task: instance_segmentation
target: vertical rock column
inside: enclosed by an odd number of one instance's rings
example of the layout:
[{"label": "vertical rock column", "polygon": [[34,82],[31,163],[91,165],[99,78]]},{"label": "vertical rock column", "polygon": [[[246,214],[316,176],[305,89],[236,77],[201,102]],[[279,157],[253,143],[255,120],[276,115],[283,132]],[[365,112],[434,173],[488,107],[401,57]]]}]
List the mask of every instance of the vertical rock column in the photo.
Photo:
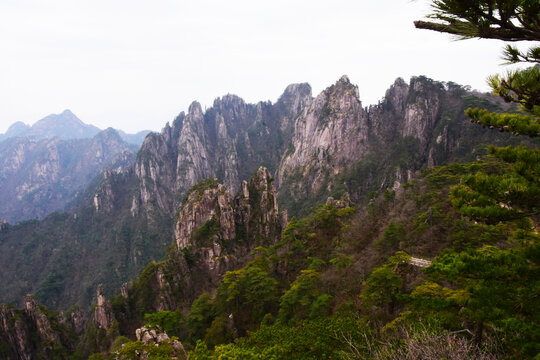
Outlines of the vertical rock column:
[{"label": "vertical rock column", "polygon": [[115,319],[111,307],[110,302],[105,298],[103,285],[99,284],[97,290],[97,305],[94,311],[94,323],[97,329],[104,329],[107,331],[109,331],[115,322]]}]

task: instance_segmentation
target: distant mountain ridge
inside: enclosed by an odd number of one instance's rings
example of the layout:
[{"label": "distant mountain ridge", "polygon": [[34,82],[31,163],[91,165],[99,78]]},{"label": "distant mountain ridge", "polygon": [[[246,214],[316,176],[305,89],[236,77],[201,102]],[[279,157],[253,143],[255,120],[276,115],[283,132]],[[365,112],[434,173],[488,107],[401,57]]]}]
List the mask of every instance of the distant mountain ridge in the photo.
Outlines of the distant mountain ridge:
[{"label": "distant mountain ridge", "polygon": [[[59,114],[51,114],[41,119],[31,126],[19,121],[11,125],[8,129],[5,134],[0,134],[0,141],[10,138],[17,137],[30,137],[38,139],[47,139],[57,137],[63,140],[80,139],[89,139],[93,137],[102,130],[94,125],[83,123],[71,110],[67,109]],[[146,136],[150,131],[146,129],[135,134],[128,134],[120,130],[117,130],[121,138],[128,143],[140,146]]]},{"label": "distant mountain ridge", "polygon": [[90,138],[62,140],[58,137],[47,138],[27,137],[13,137],[0,142],[0,219],[15,223],[22,220],[37,218],[42,218],[54,211],[64,210],[67,204],[74,200],[81,191],[85,189],[93,178],[99,173],[107,169],[118,171],[132,165],[135,159],[135,147],[124,142],[116,130],[110,128],[104,131],[100,131]]},{"label": "distant mountain ridge", "polygon": [[83,123],[71,110],[65,110],[61,113],[48,115],[31,126],[20,122],[13,123],[4,134],[0,136],[0,219],[13,223],[34,218],[41,219],[54,211],[65,210],[89,184],[92,179],[102,171],[127,168],[134,162],[136,153],[149,131],[142,131],[136,134],[130,134],[111,128],[102,130],[95,126]]}]

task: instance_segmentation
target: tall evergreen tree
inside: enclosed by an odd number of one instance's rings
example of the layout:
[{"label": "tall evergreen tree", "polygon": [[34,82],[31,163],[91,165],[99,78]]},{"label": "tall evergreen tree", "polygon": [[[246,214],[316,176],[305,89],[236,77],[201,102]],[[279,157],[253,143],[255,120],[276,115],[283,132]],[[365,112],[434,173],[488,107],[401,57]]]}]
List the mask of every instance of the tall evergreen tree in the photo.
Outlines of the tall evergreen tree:
[{"label": "tall evergreen tree", "polygon": [[[488,174],[480,171],[463,178],[461,184],[452,189],[451,198],[454,206],[465,216],[480,223],[493,224],[504,222],[509,224],[506,242],[492,246],[471,247],[462,252],[449,251],[438,257],[427,271],[431,279],[460,291],[445,291],[425,292],[433,282],[418,288],[413,297],[432,307],[436,311],[455,309],[466,327],[472,327],[475,341],[480,344],[485,330],[500,334],[509,353],[517,358],[535,357],[540,351],[540,303],[538,299],[540,292],[540,257],[540,239],[538,225],[540,210],[540,152],[538,148],[517,147],[490,148],[489,153],[507,164],[500,172]],[[476,38],[498,39],[509,42],[519,41],[540,41],[540,1],[534,0],[433,0],[433,13],[427,17],[432,21],[415,21],[416,27],[456,35],[463,39]],[[521,113],[492,113],[484,109],[467,109],[466,113],[472,121],[488,127],[536,138],[540,137],[540,46],[535,42],[525,53],[507,44],[503,54],[508,63],[529,63],[533,66],[489,77],[488,81],[494,93],[520,106]],[[445,306],[431,300],[442,297],[446,299]]]},{"label": "tall evergreen tree", "polygon": [[[434,21],[414,21],[417,28],[426,29],[453,34],[463,39],[476,37],[509,41],[531,41],[535,42],[526,52],[522,52],[512,45],[507,45],[504,51],[504,57],[508,63],[535,63],[531,67],[509,72],[505,75],[491,76],[488,81],[494,92],[506,101],[519,104],[523,113],[514,114],[490,112],[484,109],[467,109],[466,113],[473,121],[488,127],[538,138],[540,133],[540,47],[536,41],[540,41],[540,1],[533,0],[434,0],[432,4],[433,13],[427,16]],[[510,164],[510,172],[498,175],[475,174],[465,179],[464,184],[455,188],[452,193],[454,204],[467,216],[490,223],[538,215],[540,211],[540,150],[521,147],[513,148],[497,148],[491,147],[488,152]]]}]

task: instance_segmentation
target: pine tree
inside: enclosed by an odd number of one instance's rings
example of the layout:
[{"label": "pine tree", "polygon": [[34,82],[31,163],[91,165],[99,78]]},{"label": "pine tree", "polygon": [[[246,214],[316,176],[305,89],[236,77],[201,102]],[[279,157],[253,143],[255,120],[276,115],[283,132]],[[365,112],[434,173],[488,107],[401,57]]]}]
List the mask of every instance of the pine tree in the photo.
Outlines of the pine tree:
[{"label": "pine tree", "polygon": [[[454,205],[465,215],[474,219],[492,223],[534,216],[540,213],[540,150],[522,147],[512,148],[497,148],[491,147],[488,152],[509,164],[509,171],[500,175],[475,174],[465,178],[463,184],[453,189],[452,193]],[[509,41],[540,41],[540,2],[536,0],[434,0],[432,4],[434,12],[428,16],[432,21],[415,21],[415,27],[449,33],[464,39],[476,37]],[[510,71],[505,75],[491,76],[488,81],[494,93],[500,96],[506,101],[519,104],[522,112],[515,114],[490,112],[484,109],[467,109],[466,113],[472,121],[488,127],[510,132],[516,135],[527,135],[538,138],[540,134],[540,48],[536,42],[526,53],[508,44],[504,50],[504,57],[508,63],[535,63],[536,65],[525,69]]]},{"label": "pine tree", "polygon": [[[432,21],[415,21],[415,27],[422,29],[426,29],[453,34],[462,39],[474,38],[497,39],[505,41],[540,41],[540,2],[536,0],[434,0],[432,4],[434,12],[428,16]],[[466,112],[472,121],[500,130],[536,137],[540,136],[540,66],[540,47],[537,43],[524,52],[520,51],[517,47],[507,44],[502,55],[508,64],[521,63],[532,63],[537,65],[528,68],[509,72],[505,75],[497,75],[490,77],[488,81],[494,93],[500,96],[506,101],[520,104],[524,114],[498,114],[479,109],[470,109]]]},{"label": "pine tree", "polygon": [[[453,204],[462,215],[482,224],[497,224],[503,222],[509,224],[506,241],[496,246],[485,244],[459,252],[449,251],[438,257],[426,271],[431,280],[452,288],[451,290],[431,282],[421,285],[413,295],[413,299],[436,313],[454,314],[463,320],[462,326],[466,327],[479,345],[486,330],[500,335],[509,353],[517,358],[535,357],[540,351],[540,303],[537,298],[540,293],[540,238],[538,228],[540,209],[540,149],[521,147],[489,148],[489,153],[505,164],[495,173],[477,172],[462,178],[461,184],[453,188],[450,195]],[[434,21],[415,21],[416,27],[456,35],[463,39],[474,38],[500,39],[506,41],[540,41],[540,1],[533,0],[433,0],[433,13],[427,17]],[[511,45],[506,45],[503,54],[508,63],[533,63],[531,67],[493,76],[487,80],[494,92],[505,100],[520,105],[521,113],[492,113],[484,109],[467,109],[466,113],[472,121],[488,127],[536,138],[540,137],[540,47],[537,42],[524,53]]]}]

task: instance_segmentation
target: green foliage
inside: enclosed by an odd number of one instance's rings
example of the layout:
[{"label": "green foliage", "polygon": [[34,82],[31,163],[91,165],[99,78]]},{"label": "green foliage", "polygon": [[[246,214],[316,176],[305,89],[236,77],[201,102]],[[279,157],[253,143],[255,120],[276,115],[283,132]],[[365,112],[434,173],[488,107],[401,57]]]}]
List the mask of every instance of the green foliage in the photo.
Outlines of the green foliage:
[{"label": "green foliage", "polygon": [[165,310],[165,311],[156,312],[156,313],[145,314],[144,318],[146,323],[151,326],[159,326],[166,333],[170,336],[175,336],[179,337],[184,334],[185,318],[181,311],[169,311]]},{"label": "green foliage", "polygon": [[130,342],[130,339],[124,336],[118,336],[111,345],[110,352],[114,352],[119,350],[122,346],[125,343]]},{"label": "green foliage", "polygon": [[191,242],[197,246],[209,246],[212,242],[212,236],[218,233],[220,229],[219,223],[213,218],[204,223],[192,236]]},{"label": "green foliage", "polygon": [[540,184],[538,176],[540,168],[540,150],[536,149],[532,150],[524,147],[489,148],[491,153],[509,164],[510,168],[506,172],[499,174],[487,174],[481,171],[465,177],[462,185],[456,186],[452,191],[452,201],[455,207],[466,216],[489,223],[512,220],[531,216],[539,211],[540,197]]},{"label": "green foliage", "polygon": [[538,118],[534,118],[533,116],[520,114],[496,113],[490,112],[488,110],[475,108],[473,109],[467,109],[466,114],[475,122],[492,128],[495,127],[503,131],[512,132],[512,133],[532,136],[540,136],[540,123],[538,122]]},{"label": "green foliage", "polygon": [[448,301],[456,301],[459,306],[459,315],[465,318],[469,324],[473,324],[476,340],[481,341],[483,328],[488,327],[493,331],[503,331],[507,345],[523,355],[534,355],[540,351],[539,343],[540,323],[536,315],[540,310],[540,305],[532,294],[540,292],[540,267],[537,261],[540,248],[538,236],[529,236],[526,241],[534,243],[507,249],[488,246],[459,253],[447,252],[438,257],[436,261],[428,268],[428,274],[435,279],[444,279],[463,289],[459,297],[451,296],[442,296]]},{"label": "green foliage", "polygon": [[353,264],[356,261],[351,257],[347,256],[343,254],[337,254],[340,256],[330,259],[330,263],[338,267],[339,268],[345,268]]},{"label": "green foliage", "polygon": [[99,353],[95,353],[97,354],[93,354],[88,357],[88,360],[106,360],[106,358],[103,354]]},{"label": "green foliage", "polygon": [[[505,77],[498,75],[493,76],[488,79],[489,83],[495,94],[502,97],[505,101],[519,103],[522,109],[536,117],[535,124],[530,118],[526,134],[534,136],[540,136],[540,124],[538,123],[540,115],[540,67],[534,66],[526,69],[511,71],[508,72]],[[540,47],[536,47],[536,53],[540,56]],[[517,129],[515,129],[520,133],[524,133]],[[540,62],[540,57],[537,61]]]},{"label": "green foliage", "polygon": [[142,319],[145,313],[146,313],[153,309],[156,295],[152,285],[155,281],[156,273],[160,265],[155,263],[148,264],[132,287],[133,298],[136,299],[135,310],[138,317]]},{"label": "green foliage", "polygon": [[36,291],[36,297],[40,303],[51,302],[51,300],[60,297],[64,288],[64,281],[65,283],[64,275],[56,273],[47,275],[44,280],[40,283],[38,288]]},{"label": "green foliage", "polygon": [[432,2],[433,12],[429,17],[436,22],[415,21],[415,26],[419,28],[433,30],[457,35],[463,38],[471,38],[475,37],[497,39],[508,41],[517,41],[522,40],[535,41],[540,38],[540,26],[538,22],[538,14],[540,10],[540,6],[536,0],[514,1],[507,1],[503,2],[488,0],[472,1],[464,0],[437,0]]},{"label": "green foliage", "polygon": [[140,341],[136,341],[124,343],[122,347],[114,353],[114,358],[120,360],[146,359],[151,360],[163,360],[170,359],[174,356],[177,356],[174,349],[170,344],[174,338],[169,341],[164,341],[158,346],[152,343],[146,344]]},{"label": "green foliage", "polygon": [[217,187],[220,184],[218,179],[214,178],[208,178],[200,181],[191,187],[188,193],[182,200],[182,203],[181,210],[186,203],[190,195],[196,193],[200,199],[205,190]]},{"label": "green foliage", "polygon": [[356,319],[350,316],[323,318],[311,321],[302,321],[294,327],[277,324],[270,326],[263,326],[256,332],[251,334],[249,338],[240,340],[234,348],[245,349],[255,354],[259,354],[261,359],[328,359],[339,358],[349,349],[348,344],[353,341],[360,345],[365,340],[364,336],[370,336],[370,332],[364,321]]},{"label": "green foliage", "polygon": [[354,208],[349,207],[338,209],[333,205],[327,204],[312,208],[312,215],[298,221],[294,216],[290,221],[287,227],[283,230],[281,240],[274,248],[279,257],[279,261],[287,265],[288,272],[291,276],[290,280],[293,281],[295,277],[301,270],[310,268],[316,270],[335,257],[333,254],[334,249],[340,244],[340,238],[347,229],[352,217],[355,212]]},{"label": "green foliage", "polygon": [[361,296],[362,304],[366,311],[371,311],[375,308],[381,310],[389,315],[393,314],[394,310],[403,281],[402,277],[395,273],[399,266],[407,266],[410,257],[403,252],[399,252],[394,256],[389,259],[389,263],[376,268],[373,271],[363,284],[363,288]]},{"label": "green foliage", "polygon": [[204,339],[205,344],[206,344],[212,348],[217,345],[227,343],[233,341],[236,335],[233,331],[231,324],[231,322],[227,316],[223,315],[217,317],[213,320],[211,325],[206,331]]},{"label": "green foliage", "polygon": [[280,300],[280,306],[278,314],[278,321],[283,324],[290,325],[299,320],[306,319],[313,319],[327,315],[333,300],[331,295],[322,293],[319,288],[321,279],[319,273],[313,270],[302,270],[301,273],[291,285],[291,286],[283,295]]},{"label": "green foliage", "polygon": [[400,242],[404,240],[405,236],[406,236],[404,226],[401,224],[396,225],[394,222],[390,222],[385,231],[382,238],[377,241],[376,245],[377,250],[395,249],[399,246]]},{"label": "green foliage", "polygon": [[256,327],[267,313],[272,313],[278,300],[277,281],[268,274],[268,265],[264,259],[258,258],[240,270],[227,272],[224,276],[218,290],[217,298],[224,311],[233,315],[235,326],[241,334],[245,334],[247,330]]},{"label": "green foliage", "polygon": [[205,293],[200,295],[198,299],[193,302],[187,320],[187,327],[191,337],[196,340],[205,338],[206,329],[210,327],[213,321],[218,316],[218,312],[209,294]]}]

